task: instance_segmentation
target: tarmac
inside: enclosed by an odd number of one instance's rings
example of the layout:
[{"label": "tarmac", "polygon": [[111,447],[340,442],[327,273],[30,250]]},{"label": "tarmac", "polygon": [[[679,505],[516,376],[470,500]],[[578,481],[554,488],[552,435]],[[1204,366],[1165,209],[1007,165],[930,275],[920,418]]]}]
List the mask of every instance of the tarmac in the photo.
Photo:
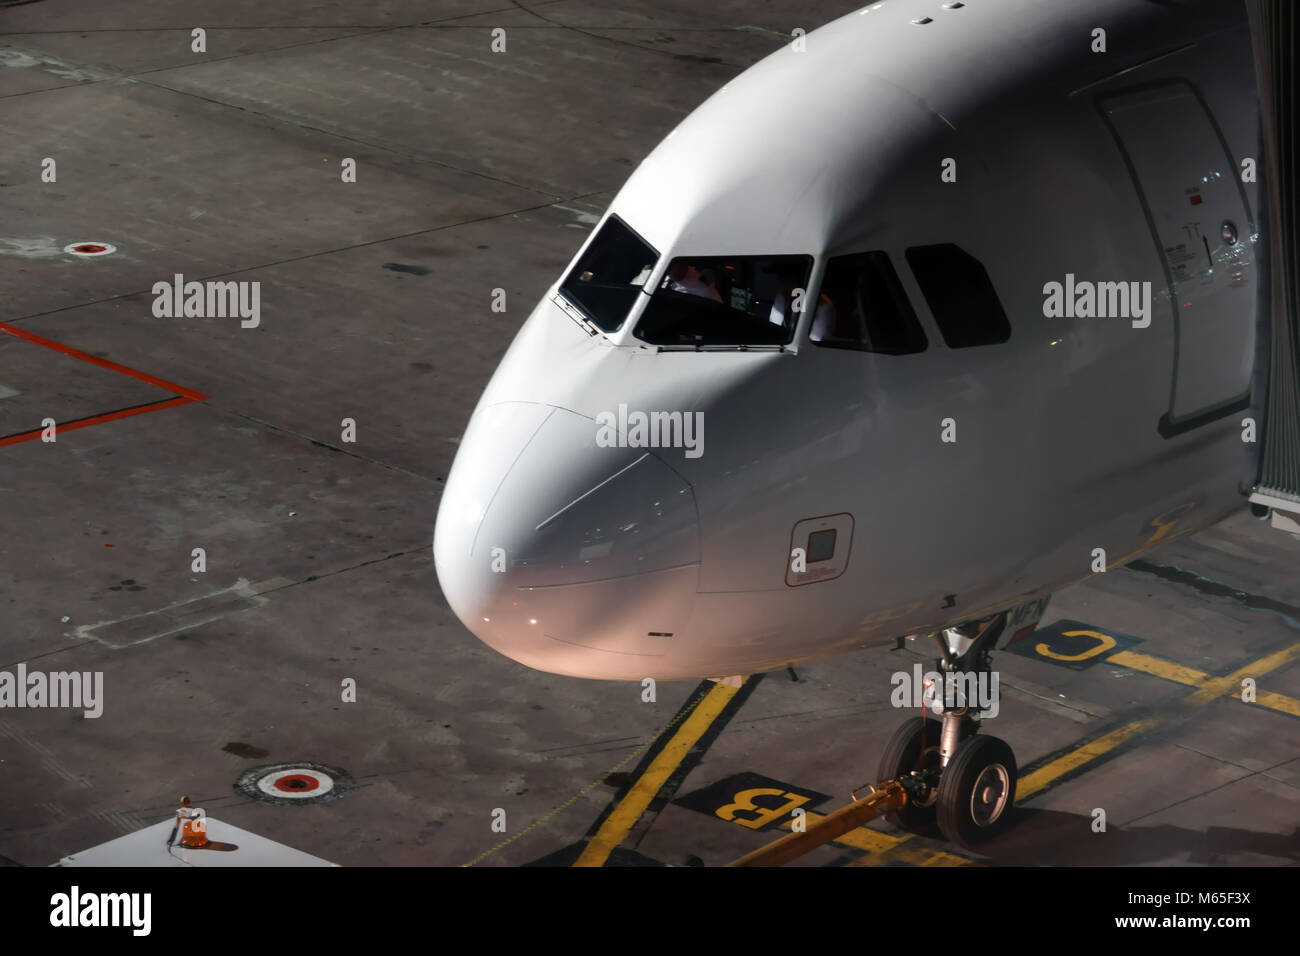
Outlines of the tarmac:
[{"label": "tarmac", "polygon": [[[639,685],[569,679],[528,670],[477,642],[448,610],[435,578],[430,543],[440,493],[470,411],[515,332],[641,158],[714,89],[790,39],[855,8],[825,0],[625,3],[377,0],[373,4],[39,0],[0,10],[0,380],[0,670],[103,672],[102,715],[71,708],[0,709],[0,861],[40,867],[171,819],[182,792],[222,822],[327,862],[356,865],[721,865],[781,835],[795,809],[825,814],[873,778],[886,738],[906,715],[890,704],[891,675],[936,656],[918,642],[805,664],[726,685],[661,682],[651,703]],[[806,856],[799,865],[1297,865],[1300,844],[1300,542],[1250,517],[1243,513],[1054,597],[1036,637],[996,656],[1004,700],[989,728],[1013,745],[1021,769],[1016,825],[978,854],[876,822]],[[207,318],[157,314],[176,275],[185,281],[260,283],[257,314]],[[302,801],[237,783],[287,769],[336,775],[333,790]],[[90,243],[112,251],[82,256],[63,249]],[[1254,701],[1240,699],[1244,677],[1257,682]]]}]

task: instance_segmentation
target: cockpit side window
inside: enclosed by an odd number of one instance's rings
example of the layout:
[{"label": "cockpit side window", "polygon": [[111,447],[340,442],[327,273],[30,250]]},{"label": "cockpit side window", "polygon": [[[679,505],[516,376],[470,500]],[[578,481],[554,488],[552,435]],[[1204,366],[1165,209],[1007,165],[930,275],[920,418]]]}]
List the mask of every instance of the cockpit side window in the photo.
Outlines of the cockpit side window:
[{"label": "cockpit side window", "polygon": [[954,349],[1007,342],[1012,334],[1009,322],[986,270],[978,260],[954,243],[909,247],[905,254],[947,346]]},{"label": "cockpit side window", "polygon": [[617,217],[611,215],[561,285],[559,292],[594,324],[605,332],[615,332],[621,327],[660,255]]},{"label": "cockpit side window", "polygon": [[813,258],[805,255],[682,257],[673,259],[638,323],[633,335],[649,344],[665,346],[737,346],[790,344],[802,309]]},{"label": "cockpit side window", "polygon": [[810,331],[810,340],[820,346],[896,355],[923,352],[929,343],[886,252],[873,251],[835,257],[829,260],[821,284],[821,293]]}]

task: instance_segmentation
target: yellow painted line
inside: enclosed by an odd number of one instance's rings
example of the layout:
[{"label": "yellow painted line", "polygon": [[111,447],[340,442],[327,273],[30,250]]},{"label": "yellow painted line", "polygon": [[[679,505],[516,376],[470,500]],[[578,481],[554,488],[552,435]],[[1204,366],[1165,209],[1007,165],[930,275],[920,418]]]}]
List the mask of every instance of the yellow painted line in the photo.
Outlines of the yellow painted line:
[{"label": "yellow painted line", "polygon": [[[883,853],[896,850],[912,837],[909,836],[897,837],[860,827],[841,836],[835,841],[858,849],[873,853]],[[822,815],[809,812],[806,816],[807,823],[811,825],[821,819]]]},{"label": "yellow painted line", "polygon": [[870,867],[883,866],[891,862],[900,862],[919,867],[944,866],[977,866],[982,865],[973,860],[940,850],[905,846],[901,846],[894,849],[871,854],[858,860],[850,862],[845,866],[860,867]]},{"label": "yellow painted line", "polygon": [[606,819],[573,865],[577,867],[602,867],[612,851],[623,841],[662,787],[696,743],[704,734],[739,689],[718,683],[703,697],[667,744]]},{"label": "yellow painted line", "polygon": [[[1242,678],[1250,677],[1255,679],[1300,660],[1300,642],[1244,666],[1223,677],[1212,677],[1171,663],[1125,651],[1106,659],[1111,660],[1127,655],[1128,659],[1145,658],[1137,662],[1160,676],[1183,672],[1185,677],[1194,674],[1200,677],[1193,682],[1197,689],[1176,703],[1180,709],[1196,709],[1224,695],[1239,698]],[[1020,779],[1017,788],[1017,802],[1043,789],[1053,781],[1117,747],[1131,739],[1168,721],[1170,714],[1162,717],[1142,719],[1122,726],[1084,745]],[[1270,692],[1266,695],[1271,698],[1283,697]]]},{"label": "yellow painted line", "polygon": [[873,854],[845,864],[846,867],[883,867],[891,862],[901,862],[918,867],[983,866],[976,861],[940,850],[904,847],[885,854]]},{"label": "yellow painted line", "polygon": [[[1210,697],[1222,695],[1240,700],[1242,678],[1255,676],[1276,669],[1300,658],[1300,643],[1245,667],[1225,677],[1215,678],[1205,672],[1132,651],[1120,651],[1106,658],[1106,663],[1113,663],[1182,684],[1202,689],[1213,687],[1218,691]],[[1257,690],[1255,704],[1300,718],[1300,700],[1277,692]]]},{"label": "yellow painted line", "polygon": [[1270,691],[1258,691],[1255,703],[1259,705],[1300,718],[1300,700]]},{"label": "yellow painted line", "polygon": [[1016,790],[1017,803],[1043,789],[1053,781],[1121,745],[1135,736],[1159,725],[1162,721],[1153,717],[1124,725],[1058,758],[1026,776],[1019,778]]},{"label": "yellow painted line", "polygon": [[[973,860],[943,851],[906,846],[912,835],[897,837],[860,827],[844,834],[830,842],[834,845],[846,846],[867,852],[870,856],[846,865],[851,866],[873,866],[882,865],[889,859],[921,866],[945,866],[978,865]],[[822,819],[824,815],[810,811],[805,814],[805,823],[809,828]],[[781,824],[781,829],[790,830],[792,825],[788,822]]]},{"label": "yellow painted line", "polygon": [[1300,642],[1244,666],[1225,676],[1208,680],[1202,687],[1184,699],[1183,703],[1187,706],[1200,706],[1219,696],[1230,694],[1239,698],[1242,680],[1247,677],[1257,679],[1266,674],[1300,660]]},{"label": "yellow painted line", "polygon": [[[1239,698],[1242,678],[1257,678],[1300,660],[1300,643],[1267,656],[1222,677],[1215,677],[1198,670],[1130,651],[1121,651],[1108,657],[1107,661],[1197,688],[1177,703],[1181,708],[1198,708],[1221,696]],[[1169,716],[1137,720],[1124,725],[1066,754],[1019,780],[1017,787],[1017,803],[1044,789],[1055,780],[1087,764],[1138,736],[1167,722]],[[856,867],[881,865],[892,860],[919,866],[961,866],[980,865],[976,861],[943,851],[905,845],[912,836],[895,837],[862,827],[841,836],[831,843],[865,851],[869,856],[846,865]],[[1300,701],[1277,693],[1267,691],[1257,693],[1256,704],[1300,716]],[[809,827],[822,819],[822,815],[810,811],[804,816]],[[791,824],[785,823],[781,828],[789,831]]]},{"label": "yellow painted line", "polygon": [[1182,684],[1192,686],[1199,686],[1211,676],[1205,672],[1173,663],[1169,661],[1130,651],[1124,650],[1106,657],[1106,663],[1113,663]]}]

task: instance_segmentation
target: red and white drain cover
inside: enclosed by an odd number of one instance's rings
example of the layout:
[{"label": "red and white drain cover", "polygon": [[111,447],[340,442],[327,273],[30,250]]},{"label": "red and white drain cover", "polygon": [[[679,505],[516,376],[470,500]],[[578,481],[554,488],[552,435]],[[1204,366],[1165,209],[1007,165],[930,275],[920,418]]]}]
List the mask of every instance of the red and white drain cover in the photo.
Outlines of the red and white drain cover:
[{"label": "red and white drain cover", "polygon": [[274,797],[294,799],[302,799],[324,795],[333,789],[333,780],[331,776],[318,770],[310,770],[306,768],[292,768],[287,770],[277,771],[265,775],[258,780],[257,785],[262,792]]},{"label": "red and white drain cover", "polygon": [[69,244],[63,248],[64,253],[85,257],[91,257],[107,255],[116,252],[116,247],[110,243],[95,241],[83,241]]},{"label": "red and white drain cover", "polygon": [[234,787],[240,792],[261,801],[279,803],[307,803],[339,797],[351,787],[352,781],[346,772],[339,769],[312,763],[287,763],[254,768],[241,775]]}]

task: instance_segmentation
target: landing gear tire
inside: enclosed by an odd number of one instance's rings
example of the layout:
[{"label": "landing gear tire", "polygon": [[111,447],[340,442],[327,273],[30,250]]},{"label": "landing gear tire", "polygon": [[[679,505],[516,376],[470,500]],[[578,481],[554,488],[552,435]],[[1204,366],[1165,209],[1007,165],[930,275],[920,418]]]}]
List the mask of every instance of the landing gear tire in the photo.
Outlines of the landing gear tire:
[{"label": "landing gear tire", "polygon": [[949,840],[972,849],[1001,832],[1009,821],[1014,802],[1017,779],[1017,766],[1012,750],[1003,740],[992,736],[976,735],[962,741],[944,769],[937,790],[937,820],[940,830]]},{"label": "landing gear tire", "polygon": [[[879,765],[877,779],[884,780],[898,779],[918,770],[938,770],[941,762],[939,747],[942,721],[912,717],[900,725],[887,744]],[[888,821],[903,830],[921,835],[938,836],[939,828],[936,816],[936,793],[932,787],[926,797],[919,801],[910,798],[903,808],[885,815]]]}]

